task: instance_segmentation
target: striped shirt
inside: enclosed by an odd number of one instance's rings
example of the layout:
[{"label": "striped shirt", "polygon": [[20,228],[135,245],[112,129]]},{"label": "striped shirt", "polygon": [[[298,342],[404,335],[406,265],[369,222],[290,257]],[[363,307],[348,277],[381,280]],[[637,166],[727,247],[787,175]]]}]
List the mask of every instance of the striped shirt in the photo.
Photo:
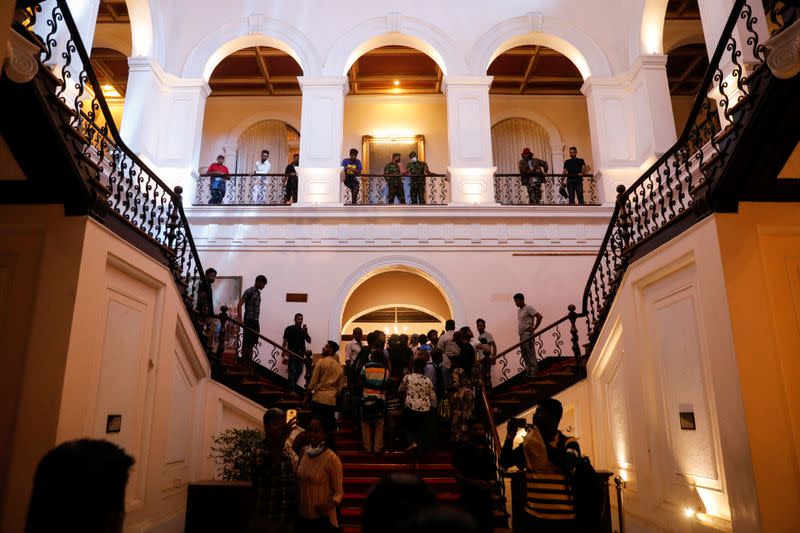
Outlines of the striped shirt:
[{"label": "striped shirt", "polygon": [[523,444],[528,468],[526,472],[526,509],[527,513],[539,519],[552,520],[571,520],[576,518],[574,497],[562,469],[551,461],[547,449],[552,453],[557,450],[580,457],[580,451],[576,438],[568,437],[558,432],[552,441],[546,444],[542,440],[537,430],[533,428],[528,433]]},{"label": "striped shirt", "polygon": [[385,367],[380,362],[369,362],[361,371],[361,377],[364,385],[363,392],[363,397],[371,396],[380,399],[384,399],[385,395],[385,391],[389,374]]},{"label": "striped shirt", "polygon": [[[312,457],[303,451],[296,474],[297,486],[298,513],[301,518],[313,519],[319,517],[315,509],[315,505],[333,502],[340,504],[343,497],[343,469],[341,461],[337,455],[329,449],[325,449],[319,455]],[[333,527],[338,527],[337,515],[335,507],[327,515]]]}]

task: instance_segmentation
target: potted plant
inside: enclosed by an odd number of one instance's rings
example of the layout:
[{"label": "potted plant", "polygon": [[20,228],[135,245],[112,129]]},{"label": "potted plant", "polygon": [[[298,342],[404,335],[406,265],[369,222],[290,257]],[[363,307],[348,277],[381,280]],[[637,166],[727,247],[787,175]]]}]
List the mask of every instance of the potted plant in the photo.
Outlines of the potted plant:
[{"label": "potted plant", "polygon": [[213,437],[212,456],[217,464],[219,478],[223,480],[236,481],[249,481],[251,477],[251,472],[257,448],[264,438],[264,432],[260,429],[247,428],[249,429],[229,429]]}]

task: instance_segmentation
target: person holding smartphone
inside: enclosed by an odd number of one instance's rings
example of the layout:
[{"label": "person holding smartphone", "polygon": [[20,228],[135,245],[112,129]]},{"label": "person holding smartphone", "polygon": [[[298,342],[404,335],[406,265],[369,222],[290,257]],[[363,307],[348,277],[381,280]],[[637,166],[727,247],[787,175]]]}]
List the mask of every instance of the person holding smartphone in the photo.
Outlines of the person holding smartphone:
[{"label": "person holding smartphone", "polygon": [[[301,356],[305,355],[306,349],[306,342],[310,343],[311,339],[308,330],[307,325],[303,323],[304,317],[300,312],[294,315],[294,323],[286,327],[283,336],[283,348]],[[303,360],[284,354],[284,363],[288,365],[288,379],[291,386],[295,386],[303,370],[304,362]]]},{"label": "person holding smartphone", "polygon": [[252,480],[256,493],[256,508],[251,518],[248,531],[272,531],[280,533],[289,533],[294,531],[297,512],[297,482],[296,478],[297,456],[287,441],[295,427],[296,422],[294,418],[288,419],[283,410],[276,408],[270,408],[264,413],[263,420],[265,438],[256,449],[254,464],[252,470]]}]

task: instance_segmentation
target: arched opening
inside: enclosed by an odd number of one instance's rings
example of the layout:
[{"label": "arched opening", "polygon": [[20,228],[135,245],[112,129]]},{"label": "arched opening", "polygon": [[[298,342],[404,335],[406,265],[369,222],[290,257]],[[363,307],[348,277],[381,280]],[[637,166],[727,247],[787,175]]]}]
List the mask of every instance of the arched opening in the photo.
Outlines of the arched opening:
[{"label": "arched opening", "polygon": [[90,60],[115,123],[118,128],[122,127],[123,112],[128,76],[128,59],[125,54],[114,49],[100,47],[96,47],[91,50]]},{"label": "arched opening", "polygon": [[[382,174],[394,151],[401,153],[401,166],[409,164],[409,153],[413,150],[426,161],[431,172],[444,173],[448,161],[447,140],[447,114],[446,103],[442,90],[442,80],[445,72],[441,62],[420,48],[397,44],[392,44],[365,50],[361,55],[354,58],[347,72],[349,91],[345,99],[344,116],[343,159],[352,147],[357,149],[363,166],[362,174]],[[381,176],[363,176],[355,188],[359,203],[386,203],[388,196],[388,182]],[[444,180],[426,178],[426,203],[433,203],[444,196]],[[403,177],[402,200],[411,204],[411,178]],[[342,202],[352,203],[353,188],[343,187]]]},{"label": "arched opening", "polygon": [[354,327],[361,327],[364,332],[379,330],[389,333],[426,333],[431,329],[440,330],[444,325],[444,321],[452,317],[452,308],[446,295],[430,278],[419,271],[398,266],[371,275],[353,287],[344,304],[340,322],[340,332],[343,339],[348,339]]},{"label": "arched opening", "polygon": [[[235,49],[215,63],[208,79],[211,92],[206,102],[201,146],[200,179],[195,203],[208,204],[211,178],[203,174],[219,155],[226,157],[224,162],[232,178],[227,182],[223,204],[283,205],[286,201],[287,166],[292,162],[292,157],[299,153],[300,131],[301,91],[297,77],[303,75],[303,70],[294,56],[281,49],[261,44]],[[269,151],[268,164],[256,167],[263,149]],[[229,45],[224,45],[219,49],[227,49]],[[276,174],[269,177],[261,174]],[[251,176],[256,171],[259,175]]]},{"label": "arched opening", "polygon": [[[558,51],[542,44],[530,43],[508,49],[496,56],[487,69],[487,74],[493,77],[490,93],[490,106],[493,119],[492,136],[493,161],[499,175],[495,181],[495,200],[504,204],[525,204],[529,202],[529,194],[518,178],[502,174],[518,174],[522,149],[529,148],[535,157],[547,162],[550,174],[562,174],[569,146],[576,146],[579,156],[591,167],[592,154],[588,112],[585,98],[581,92],[584,78],[580,69],[570,58]],[[547,177],[542,190],[541,204],[559,204],[568,201],[559,194],[558,176]],[[595,203],[597,199],[591,197],[590,189],[584,184],[584,197],[587,203]]]},{"label": "arched opening", "polygon": [[666,68],[676,131],[679,136],[682,131],[708,66],[708,55],[697,0],[668,0],[663,21],[663,49],[668,58]]}]

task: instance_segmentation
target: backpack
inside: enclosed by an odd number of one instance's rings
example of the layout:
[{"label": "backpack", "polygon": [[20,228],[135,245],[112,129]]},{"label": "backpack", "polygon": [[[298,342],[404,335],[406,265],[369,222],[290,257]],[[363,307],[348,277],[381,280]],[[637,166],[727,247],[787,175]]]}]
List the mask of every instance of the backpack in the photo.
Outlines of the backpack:
[{"label": "backpack", "polygon": [[[548,445],[548,455],[551,461],[560,466],[564,471],[567,483],[571,487],[575,503],[577,524],[582,530],[591,532],[597,530],[604,522],[607,507],[608,493],[607,487],[598,476],[588,457],[581,456],[575,464],[571,467],[564,465],[563,458],[567,452],[552,454]],[[563,452],[567,437],[559,433],[558,449]]]}]

